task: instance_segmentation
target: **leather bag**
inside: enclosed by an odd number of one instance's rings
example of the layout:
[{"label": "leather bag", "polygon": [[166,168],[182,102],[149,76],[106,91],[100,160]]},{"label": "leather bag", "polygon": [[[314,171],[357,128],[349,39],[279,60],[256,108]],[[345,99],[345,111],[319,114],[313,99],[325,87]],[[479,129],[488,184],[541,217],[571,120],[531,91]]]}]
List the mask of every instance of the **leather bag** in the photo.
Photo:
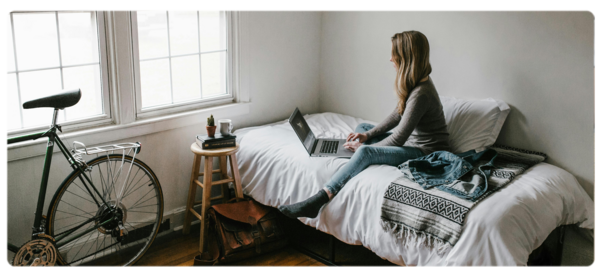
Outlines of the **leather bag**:
[{"label": "leather bag", "polygon": [[262,205],[252,200],[243,200],[232,203],[226,203],[211,206],[208,211],[209,221],[207,244],[208,249],[194,258],[194,265],[213,265],[217,263],[223,263],[237,261],[255,256],[278,249],[282,248],[288,244],[289,239],[284,233],[281,224],[281,214],[274,208]]}]

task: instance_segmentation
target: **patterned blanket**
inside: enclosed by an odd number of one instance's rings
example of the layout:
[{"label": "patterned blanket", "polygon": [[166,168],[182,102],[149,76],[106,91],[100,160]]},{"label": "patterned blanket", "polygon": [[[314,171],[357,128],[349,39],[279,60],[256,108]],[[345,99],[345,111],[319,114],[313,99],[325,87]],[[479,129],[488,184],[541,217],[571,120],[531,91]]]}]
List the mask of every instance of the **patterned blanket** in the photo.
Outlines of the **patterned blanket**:
[{"label": "patterned blanket", "polygon": [[[384,201],[382,206],[381,223],[385,230],[395,235],[397,241],[407,247],[412,246],[425,246],[435,249],[437,253],[444,254],[455,245],[460,237],[464,220],[470,209],[483,199],[507,184],[530,167],[545,160],[546,154],[512,148],[504,146],[494,146],[492,147],[498,154],[494,162],[494,168],[488,178],[488,189],[480,198],[474,201],[465,200],[443,191],[433,188],[426,190],[412,180],[410,174],[398,178],[389,185],[384,197]],[[474,176],[468,173],[463,176]]]}]

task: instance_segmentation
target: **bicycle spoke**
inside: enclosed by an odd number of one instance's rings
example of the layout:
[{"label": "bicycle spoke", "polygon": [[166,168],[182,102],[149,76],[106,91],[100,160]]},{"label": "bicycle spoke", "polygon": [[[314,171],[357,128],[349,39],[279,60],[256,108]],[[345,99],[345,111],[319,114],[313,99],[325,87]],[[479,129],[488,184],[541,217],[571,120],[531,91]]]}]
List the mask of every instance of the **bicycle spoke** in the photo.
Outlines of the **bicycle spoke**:
[{"label": "bicycle spoke", "polygon": [[[61,228],[66,228],[73,225],[81,223],[81,221],[80,221],[73,223],[63,227]],[[62,235],[65,231],[66,232],[70,231],[70,229],[68,230],[64,230],[60,233],[59,234],[55,234],[55,237]],[[86,223],[88,222],[90,221],[86,221]]]},{"label": "bicycle spoke", "polygon": [[[101,250],[105,250],[112,247],[113,246],[120,244],[121,243],[118,242],[114,243],[110,245],[103,249]],[[90,255],[86,256],[85,256],[77,260],[70,263],[67,264],[72,264],[82,260],[90,256]],[[96,253],[92,253],[91,255],[96,254],[99,252],[94,252]]]},{"label": "bicycle spoke", "polygon": [[[90,256],[91,255],[88,255],[90,251],[93,247],[93,245],[97,243],[98,239],[96,238],[94,242],[89,248],[87,252],[84,254],[87,255],[86,258]],[[94,252],[93,254],[95,254]]]},{"label": "bicycle spoke", "polygon": [[[105,200],[110,200],[112,187],[112,175],[110,167],[110,160],[106,165],[106,183],[107,187],[106,194],[107,199]],[[109,158],[107,154],[107,159]]]},{"label": "bicycle spoke", "polygon": [[[73,184],[79,188],[82,192],[86,193],[91,196],[93,200],[94,199],[96,198],[88,191],[83,188],[73,181]],[[80,180],[82,179],[80,178],[79,178]],[[95,202],[94,203],[95,205]]]},{"label": "bicycle spoke", "polygon": [[117,170],[117,166],[118,164],[116,160],[115,159],[114,164],[112,169],[111,178],[112,182],[112,186],[111,190],[114,191],[114,199],[116,199],[118,198],[117,189],[116,191],[118,179],[120,177],[121,169]]},{"label": "bicycle spoke", "polygon": [[[123,198],[124,198],[134,189],[136,185],[137,186],[139,182],[143,180],[144,178],[148,178],[143,175],[146,173],[142,173],[142,176],[136,181],[134,180],[137,178],[137,173],[141,170],[139,167],[135,175],[132,179],[128,184],[126,189],[125,190]],[[151,180],[152,179],[148,180],[151,181]],[[133,183],[134,181],[135,181],[135,183]]]},{"label": "bicycle spoke", "polygon": [[69,203],[65,201],[63,202],[83,212],[84,213],[89,213],[85,211]]},{"label": "bicycle spoke", "polygon": [[[85,218],[89,218],[89,217],[78,215],[68,212],[57,210],[57,212],[59,212],[72,215],[72,217],[68,217],[57,219],[55,219],[55,222],[61,220],[63,220],[69,218],[73,218],[73,216],[75,216]],[[97,211],[92,211],[90,212],[84,212],[87,214],[94,213]]]},{"label": "bicycle spoke", "polygon": [[138,206],[134,208],[130,208],[129,210],[134,209],[153,206],[158,206],[158,204],[149,204],[151,205]]},{"label": "bicycle spoke", "polygon": [[[126,187],[129,179],[130,174],[134,164],[135,158],[135,154],[127,170],[127,173],[119,194],[119,197],[117,197],[117,202],[120,203]],[[122,168],[123,168],[125,160],[125,155],[123,155],[123,161],[121,167]]]},{"label": "bicycle spoke", "polygon": [[[110,183],[110,188],[108,192],[109,197],[110,197],[110,193],[114,190],[114,175],[112,169],[110,165],[111,165],[110,160],[109,163],[107,165],[108,169],[107,173],[109,174],[110,179],[109,181],[107,177],[107,181]],[[115,196],[116,198],[116,195]]]},{"label": "bicycle spoke", "polygon": [[154,196],[149,198],[140,203],[137,203],[131,206],[129,209],[135,209],[138,204],[142,204],[150,200],[151,199],[155,198],[156,196],[156,195]]},{"label": "bicycle spoke", "polygon": [[150,182],[152,182],[152,180],[149,180],[149,181],[142,184],[134,190],[130,192],[130,193],[125,196],[123,196],[123,200],[124,199],[130,195],[130,194],[134,193],[141,188]]},{"label": "bicycle spoke", "polygon": [[[74,227],[68,230],[66,230],[60,233],[55,235],[55,237],[57,237],[63,234],[68,233],[72,233],[76,231],[80,228],[84,226],[84,225],[94,221],[94,220],[95,219],[91,218],[89,219],[80,225],[76,227]],[[90,228],[88,226],[88,228],[86,230]]]},{"label": "bicycle spoke", "polygon": [[[159,183],[154,174],[147,166],[133,156],[109,153],[88,162],[89,169],[72,173],[59,190],[59,196],[53,200],[49,217],[49,234],[59,240],[60,244],[58,251],[64,257],[60,264],[87,265],[125,265],[135,263],[152,243],[158,231],[162,217],[162,194]],[[124,239],[118,242],[112,235],[117,229],[117,222],[123,223]],[[114,216],[118,213],[123,213],[123,216]],[[98,204],[93,201],[98,201],[105,204]],[[87,179],[80,177],[86,175]],[[99,227],[99,222],[104,225]]]},{"label": "bicycle spoke", "polygon": [[[96,247],[96,249],[94,255],[94,259],[93,257],[92,261],[96,259],[96,257],[100,251],[99,250],[99,249],[98,245],[99,245],[102,246],[104,245],[106,238],[106,236],[104,236],[104,237],[101,245],[98,241],[98,244]],[[101,246],[100,248],[102,248]]]},{"label": "bicycle spoke", "polygon": [[129,212],[142,213],[146,213],[155,214],[155,212],[151,212],[141,211],[127,211]]},{"label": "bicycle spoke", "polygon": [[[129,179],[128,181],[125,188],[124,193],[125,194],[127,193],[131,184],[131,182],[133,182],[137,176],[140,170],[141,170],[139,167],[133,177],[132,177],[129,182]],[[140,178],[140,179],[141,180],[143,177]],[[125,197],[124,195],[123,198]]]},{"label": "bicycle spoke", "polygon": [[71,193],[71,194],[81,198],[93,204],[94,204],[94,202],[90,200],[84,198],[78,195],[67,190],[67,192]]},{"label": "bicycle spoke", "polygon": [[[81,245],[78,251],[75,255],[76,256],[77,256],[83,247],[89,240],[93,234],[93,232],[90,232],[88,237],[86,241],[84,242],[82,246]],[[88,228],[86,230],[90,228],[88,226]]]},{"label": "bicycle spoke", "polygon": [[101,166],[98,166],[98,169],[100,181],[102,188],[102,195],[105,200],[109,200],[108,199],[106,196],[106,192],[108,188],[108,186],[103,177]]},{"label": "bicycle spoke", "polygon": [[132,207],[133,207],[141,200],[153,190],[154,189],[150,189],[150,190],[134,203],[133,203]]},{"label": "bicycle spoke", "polygon": [[83,188],[73,181],[73,185],[74,184],[85,193],[86,191],[95,202],[93,203],[97,205],[97,206],[101,206],[100,205],[96,199],[96,198],[92,192],[87,186],[81,177],[82,176],[78,176],[79,178],[79,179],[85,188],[85,192],[83,189]]}]

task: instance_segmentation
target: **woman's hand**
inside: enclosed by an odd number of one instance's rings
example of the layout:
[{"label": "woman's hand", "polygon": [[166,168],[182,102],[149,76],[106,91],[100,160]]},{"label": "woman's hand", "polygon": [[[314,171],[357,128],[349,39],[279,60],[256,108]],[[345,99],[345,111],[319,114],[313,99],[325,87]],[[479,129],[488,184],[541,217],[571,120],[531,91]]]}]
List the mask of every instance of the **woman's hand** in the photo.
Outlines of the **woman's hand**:
[{"label": "woman's hand", "polygon": [[352,142],[347,142],[343,144],[344,148],[351,150],[353,152],[355,152],[359,147],[363,145],[363,144],[358,141],[350,141]]},{"label": "woman's hand", "polygon": [[344,148],[348,149],[354,152],[366,141],[368,140],[368,138],[366,134],[353,132],[348,135],[346,144],[345,142],[344,144]]},{"label": "woman's hand", "polygon": [[362,143],[363,143],[368,140],[368,138],[366,134],[362,133],[358,133],[352,132],[354,133],[350,133],[347,138],[347,142],[352,142],[356,140],[356,139],[360,140],[357,142]]}]

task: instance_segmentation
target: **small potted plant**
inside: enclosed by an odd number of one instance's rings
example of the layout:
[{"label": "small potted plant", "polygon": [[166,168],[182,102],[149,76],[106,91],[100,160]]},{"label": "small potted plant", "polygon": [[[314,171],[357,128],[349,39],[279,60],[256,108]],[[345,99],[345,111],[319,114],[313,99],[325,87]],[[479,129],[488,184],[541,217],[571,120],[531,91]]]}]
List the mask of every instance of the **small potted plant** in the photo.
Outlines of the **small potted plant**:
[{"label": "small potted plant", "polygon": [[208,118],[207,119],[207,125],[206,127],[208,136],[210,137],[214,137],[215,131],[216,131],[216,127],[214,121],[213,115],[211,114],[212,115]]}]

